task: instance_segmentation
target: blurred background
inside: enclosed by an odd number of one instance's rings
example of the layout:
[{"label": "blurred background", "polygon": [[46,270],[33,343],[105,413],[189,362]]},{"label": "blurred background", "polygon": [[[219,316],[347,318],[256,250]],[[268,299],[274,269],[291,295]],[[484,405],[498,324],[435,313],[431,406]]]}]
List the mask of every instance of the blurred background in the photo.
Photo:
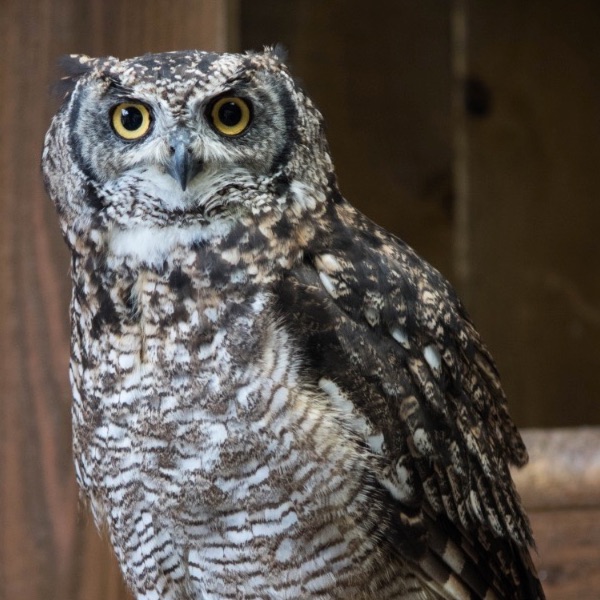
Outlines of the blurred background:
[{"label": "blurred background", "polygon": [[505,0],[501,2],[422,0],[341,1],[215,0],[26,0],[0,1],[0,270],[4,284],[0,285],[0,599],[41,599],[112,600],[127,598],[106,542],[98,536],[84,510],[79,511],[70,447],[70,395],[67,376],[69,338],[68,307],[70,287],[68,258],[51,204],[44,194],[39,165],[43,136],[59,100],[49,92],[58,77],[57,60],[64,53],[127,56],[174,49],[242,50],[283,42],[293,70],[323,112],[343,194],[370,217],[407,241],[455,284],[499,365],[514,418],[523,428],[600,424],[600,46],[600,4],[594,0]]}]

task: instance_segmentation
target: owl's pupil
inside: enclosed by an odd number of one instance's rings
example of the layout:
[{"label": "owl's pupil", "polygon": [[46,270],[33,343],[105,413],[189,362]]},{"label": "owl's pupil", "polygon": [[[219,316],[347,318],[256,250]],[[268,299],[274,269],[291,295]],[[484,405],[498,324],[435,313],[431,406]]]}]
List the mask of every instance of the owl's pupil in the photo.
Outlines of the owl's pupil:
[{"label": "owl's pupil", "polygon": [[232,101],[224,104],[219,108],[218,116],[223,125],[230,127],[237,125],[241,121],[242,117],[242,111],[238,104]]},{"label": "owl's pupil", "polygon": [[143,116],[140,110],[134,107],[127,108],[121,109],[121,115],[120,120],[123,127],[129,131],[136,131],[142,126],[143,122]]}]

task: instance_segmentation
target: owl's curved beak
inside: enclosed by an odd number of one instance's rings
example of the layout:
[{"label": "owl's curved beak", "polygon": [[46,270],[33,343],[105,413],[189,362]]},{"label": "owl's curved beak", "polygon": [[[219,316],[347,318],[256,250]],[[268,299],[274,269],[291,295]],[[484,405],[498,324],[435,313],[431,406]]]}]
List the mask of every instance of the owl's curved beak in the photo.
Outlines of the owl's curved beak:
[{"label": "owl's curved beak", "polygon": [[189,140],[181,138],[173,141],[170,147],[171,153],[171,158],[166,168],[168,174],[172,176],[176,181],[180,183],[182,190],[185,191],[190,181],[203,169],[203,162],[195,158],[189,145]]}]

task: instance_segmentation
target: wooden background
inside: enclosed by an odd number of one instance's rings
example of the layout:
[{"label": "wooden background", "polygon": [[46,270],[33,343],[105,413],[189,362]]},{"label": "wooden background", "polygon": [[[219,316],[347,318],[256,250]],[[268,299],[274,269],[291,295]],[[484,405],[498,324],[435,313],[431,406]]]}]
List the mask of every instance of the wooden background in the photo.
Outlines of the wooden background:
[{"label": "wooden background", "polygon": [[405,239],[455,283],[499,365],[515,418],[521,426],[546,426],[600,424],[600,187],[600,6],[597,0],[504,0],[500,2],[460,0],[379,1],[366,11],[362,2],[330,0],[317,10],[312,0],[295,1],[292,5],[272,0],[241,3],[241,44],[251,48],[280,39],[288,46],[292,65],[323,111],[343,194],[371,217]]},{"label": "wooden background", "polygon": [[[204,0],[154,0],[144,3],[127,0],[2,0],[0,7],[0,183],[0,353],[0,600],[114,600],[128,598],[109,550],[84,514],[79,515],[70,448],[70,403],[67,376],[68,350],[68,262],[51,204],[43,193],[39,167],[42,138],[57,104],[48,91],[58,76],[55,66],[59,55],[74,52],[125,57],[151,51],[197,47],[216,50],[249,48],[282,41],[288,47],[291,65],[325,114],[343,194],[367,214],[408,241],[456,284],[499,364],[515,418],[521,426],[550,427],[600,424],[600,280],[598,276],[600,205],[600,4],[593,0],[506,0],[502,2],[418,0],[385,0],[367,5],[356,0],[234,1]],[[589,492],[586,503],[565,495],[561,503],[540,505],[533,500],[554,487],[538,488],[526,476],[521,485],[533,513],[549,599],[598,598],[590,579],[600,558],[598,470],[576,484]],[[587,465],[600,460],[600,439],[592,434],[587,440]],[[553,454],[532,434],[537,458]],[[574,466],[572,459],[560,463],[565,474]],[[567,439],[578,440],[581,432],[572,429]]]}]

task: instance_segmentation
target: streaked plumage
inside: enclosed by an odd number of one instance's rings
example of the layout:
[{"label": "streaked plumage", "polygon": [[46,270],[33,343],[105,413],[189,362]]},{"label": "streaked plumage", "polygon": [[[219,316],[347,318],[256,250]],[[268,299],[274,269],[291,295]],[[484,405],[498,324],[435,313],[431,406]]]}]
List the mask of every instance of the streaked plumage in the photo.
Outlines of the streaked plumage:
[{"label": "streaked plumage", "polygon": [[77,478],[99,526],[106,527],[128,584],[140,599],[303,598],[319,599],[544,598],[528,552],[533,544],[530,528],[511,480],[508,464],[524,465],[527,452],[508,413],[494,364],[450,285],[405,244],[366,219],[340,196],[319,112],[292,79],[276,52],[241,54],[176,52],[129,59],[70,57],[65,100],[48,133],[43,156],[44,175],[72,256],[72,362],[74,446]]}]

